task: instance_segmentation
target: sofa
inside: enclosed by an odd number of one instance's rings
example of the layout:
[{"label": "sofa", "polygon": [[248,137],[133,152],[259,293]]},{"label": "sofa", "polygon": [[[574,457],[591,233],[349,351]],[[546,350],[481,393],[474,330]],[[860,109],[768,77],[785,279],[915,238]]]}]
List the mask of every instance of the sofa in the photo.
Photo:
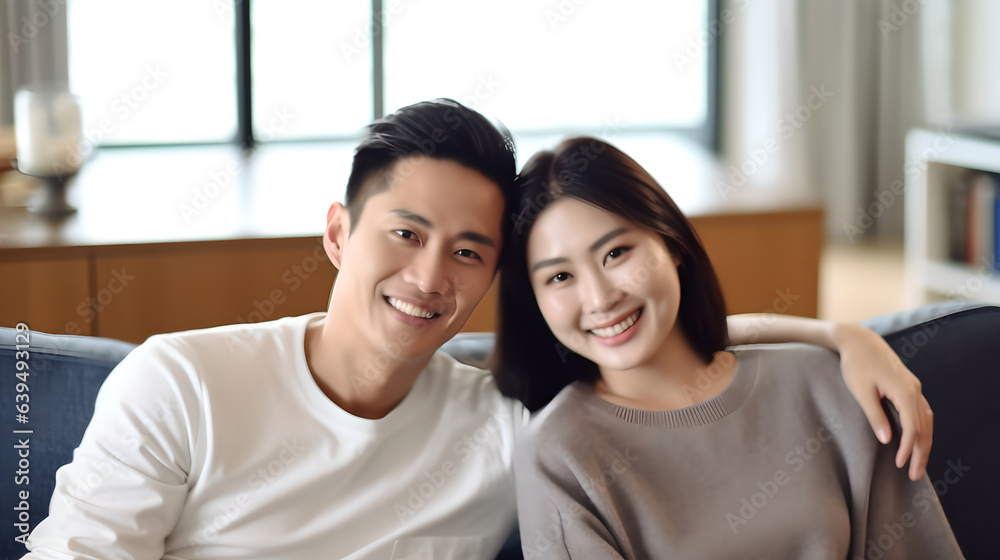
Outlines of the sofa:
[{"label": "sofa", "polygon": [[[966,558],[995,558],[1000,542],[994,527],[998,518],[992,507],[1000,502],[1000,478],[996,475],[1000,459],[1000,419],[987,400],[1000,394],[1000,306],[946,302],[871,319],[865,324],[883,336],[923,383],[924,392],[935,413],[934,444],[927,469]],[[0,509],[0,559],[18,559],[26,550],[16,539],[46,516],[57,468],[70,460],[93,413],[95,396],[109,371],[135,347],[131,344],[104,338],[46,334],[15,328],[0,328],[0,394],[6,426],[0,442],[2,473]],[[447,343],[443,349],[462,361],[480,365],[492,348],[493,338],[491,333],[462,333]],[[516,530],[497,558],[520,558],[520,544]],[[25,355],[18,352],[27,352],[27,370],[16,365]]]}]

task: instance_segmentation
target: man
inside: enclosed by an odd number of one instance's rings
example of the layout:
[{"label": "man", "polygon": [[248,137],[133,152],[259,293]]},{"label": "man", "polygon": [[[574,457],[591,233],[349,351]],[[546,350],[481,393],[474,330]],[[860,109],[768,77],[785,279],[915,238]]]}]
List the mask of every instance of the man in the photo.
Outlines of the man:
[{"label": "man", "polygon": [[[436,349],[460,330],[492,282],[511,220],[503,219],[516,171],[512,139],[478,114],[448,99],[409,106],[372,125],[356,152],[344,203],[331,206],[323,246],[339,272],[327,312],[257,324],[235,347],[228,342],[242,325],[155,336],[132,352],[110,375],[98,398],[95,415],[72,462],[59,470],[49,516],[30,535],[28,558],[492,558],[514,525],[515,509],[511,467],[514,442],[528,416],[521,404],[500,395],[488,373],[459,364]],[[879,402],[872,384],[870,401]]]},{"label": "man", "polygon": [[230,353],[226,340],[239,326],[156,336],[137,348],[109,377],[98,398],[95,415],[72,463],[60,469],[49,517],[31,533],[29,558],[83,557],[178,558],[492,558],[515,523],[514,490],[510,473],[514,436],[527,417],[519,403],[501,396],[487,373],[461,365],[435,351],[461,329],[494,279],[503,242],[505,191],[514,183],[515,163],[512,140],[483,117],[451,101],[438,101],[409,107],[372,126],[356,153],[344,206],[337,202],[330,210],[324,245],[339,274],[330,299],[329,312],[259,324]]}]

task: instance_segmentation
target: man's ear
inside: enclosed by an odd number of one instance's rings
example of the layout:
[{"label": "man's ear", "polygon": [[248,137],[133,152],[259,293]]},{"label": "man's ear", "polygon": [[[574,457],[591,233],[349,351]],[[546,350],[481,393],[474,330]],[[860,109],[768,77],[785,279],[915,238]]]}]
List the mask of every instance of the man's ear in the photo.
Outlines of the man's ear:
[{"label": "man's ear", "polygon": [[351,226],[350,216],[348,210],[339,202],[332,204],[328,211],[327,225],[323,239],[323,242],[326,253],[332,263],[338,270],[340,269],[344,251],[349,237]]}]

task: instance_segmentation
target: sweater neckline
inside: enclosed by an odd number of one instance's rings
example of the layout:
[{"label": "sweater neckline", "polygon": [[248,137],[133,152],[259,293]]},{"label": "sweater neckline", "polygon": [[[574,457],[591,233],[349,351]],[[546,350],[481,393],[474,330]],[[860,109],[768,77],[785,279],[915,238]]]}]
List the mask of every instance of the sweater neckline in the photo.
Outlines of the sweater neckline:
[{"label": "sweater neckline", "polygon": [[745,356],[743,351],[738,349],[727,349],[737,356],[737,367],[730,385],[719,394],[705,401],[681,409],[662,411],[641,409],[623,406],[607,401],[596,395],[593,383],[583,382],[575,382],[570,386],[584,405],[625,422],[648,427],[669,428],[688,428],[702,426],[721,420],[734,412],[745,402],[751,393],[756,382],[759,359]]}]

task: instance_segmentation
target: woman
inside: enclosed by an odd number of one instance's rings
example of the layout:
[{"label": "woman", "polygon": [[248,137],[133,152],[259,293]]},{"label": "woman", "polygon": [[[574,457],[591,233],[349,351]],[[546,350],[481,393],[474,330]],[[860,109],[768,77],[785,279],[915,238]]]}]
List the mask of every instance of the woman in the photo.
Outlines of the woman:
[{"label": "woman", "polygon": [[578,558],[958,558],[962,556],[927,478],[912,482],[893,465],[891,449],[877,442],[840,374],[837,355],[820,347],[796,345],[726,349],[728,338],[723,297],[706,253],[689,222],[655,180],[628,156],[600,140],[579,137],[532,158],[522,173],[518,223],[504,264],[500,290],[500,323],[494,372],[502,389],[534,410],[548,404],[534,419],[516,463],[519,517],[525,557]]}]

